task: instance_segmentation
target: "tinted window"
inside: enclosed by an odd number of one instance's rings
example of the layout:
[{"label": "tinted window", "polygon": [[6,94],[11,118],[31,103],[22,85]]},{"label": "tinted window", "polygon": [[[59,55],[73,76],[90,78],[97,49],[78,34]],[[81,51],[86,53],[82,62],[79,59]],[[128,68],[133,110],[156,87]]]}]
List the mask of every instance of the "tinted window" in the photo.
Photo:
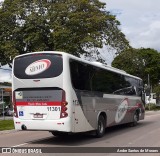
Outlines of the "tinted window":
[{"label": "tinted window", "polygon": [[72,83],[75,89],[84,90],[91,90],[92,84],[91,84],[92,82],[91,81],[93,72],[94,72],[91,66],[89,66],[86,64],[74,61],[71,61],[70,64],[71,71],[71,75]]},{"label": "tinted window", "polygon": [[[24,79],[34,79],[45,78],[49,78],[58,76],[62,73],[63,69],[63,63],[62,56],[57,54],[52,54],[45,53],[41,54],[33,54],[20,57],[16,58],[14,62],[14,74],[17,78]],[[38,63],[38,65],[34,62],[39,62],[37,61],[46,62],[44,61],[49,62],[48,68],[46,64],[46,66],[45,69],[37,73],[35,72],[37,68],[38,69],[41,68],[43,64],[39,65]],[[33,71],[34,74],[27,74],[31,71]],[[35,63],[34,67],[33,69],[32,63]],[[28,72],[25,71],[28,69]]]},{"label": "tinted window", "polygon": [[142,88],[140,81],[134,78],[126,76],[116,73],[106,70],[96,67],[80,62],[72,60],[70,62],[71,73],[71,77],[73,86],[75,89],[92,91],[105,92],[103,93],[122,95],[140,95]]},{"label": "tinted window", "polygon": [[101,91],[106,93],[110,93],[109,94],[114,92],[114,91],[119,89],[121,88],[121,84],[119,83],[121,78],[121,77],[122,76],[117,74],[106,70],[100,69],[96,67],[94,67],[94,75],[92,81],[93,91]]}]

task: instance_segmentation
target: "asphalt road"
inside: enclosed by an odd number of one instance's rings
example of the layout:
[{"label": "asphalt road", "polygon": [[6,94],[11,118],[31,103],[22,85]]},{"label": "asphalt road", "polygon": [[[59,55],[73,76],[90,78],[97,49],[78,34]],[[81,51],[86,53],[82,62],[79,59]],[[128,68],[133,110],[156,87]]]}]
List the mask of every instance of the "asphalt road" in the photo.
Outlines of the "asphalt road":
[{"label": "asphalt road", "polygon": [[[94,138],[93,135],[83,134],[72,135],[72,136],[60,138],[58,137],[54,137],[51,133],[44,131],[17,131],[1,132],[0,135],[0,147],[34,147],[38,148],[43,147],[72,147],[70,148],[77,147],[131,147],[160,147],[160,112],[151,112],[146,114],[145,120],[139,122],[139,124],[135,127],[130,127],[126,125],[116,126],[117,127],[108,128],[104,137],[102,138]],[[156,155],[160,156],[160,153],[156,154],[152,153],[148,154],[140,153],[142,154],[125,153],[127,154],[121,153],[123,154],[111,153],[103,153],[99,154],[95,153],[91,153],[87,154],[79,153],[78,154],[74,153],[75,154],[64,154],[67,155],[74,155],[78,156],[85,155],[90,156],[90,155],[94,156],[101,155],[105,156],[108,155],[114,156],[115,155],[150,155]],[[47,155],[65,155],[63,154],[53,153],[55,154],[44,154]]]}]

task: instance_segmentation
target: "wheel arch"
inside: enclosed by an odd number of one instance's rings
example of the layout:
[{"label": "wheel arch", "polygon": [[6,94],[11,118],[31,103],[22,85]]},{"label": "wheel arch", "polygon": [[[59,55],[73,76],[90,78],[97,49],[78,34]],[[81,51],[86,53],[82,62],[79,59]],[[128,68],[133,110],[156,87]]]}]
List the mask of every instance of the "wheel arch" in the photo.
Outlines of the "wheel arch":
[{"label": "wheel arch", "polygon": [[139,120],[139,116],[141,112],[140,108],[137,108],[134,113],[137,113],[138,117],[138,122]]}]

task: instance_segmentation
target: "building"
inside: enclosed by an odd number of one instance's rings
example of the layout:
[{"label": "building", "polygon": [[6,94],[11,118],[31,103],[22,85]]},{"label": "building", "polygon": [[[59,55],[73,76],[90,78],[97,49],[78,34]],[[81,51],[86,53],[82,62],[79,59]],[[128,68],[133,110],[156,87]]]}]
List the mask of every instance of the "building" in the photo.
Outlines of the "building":
[{"label": "building", "polygon": [[0,86],[0,114],[2,114],[4,108],[5,110],[6,106],[9,108],[13,107],[12,106],[12,99],[11,94],[12,96],[12,91],[11,86]]}]

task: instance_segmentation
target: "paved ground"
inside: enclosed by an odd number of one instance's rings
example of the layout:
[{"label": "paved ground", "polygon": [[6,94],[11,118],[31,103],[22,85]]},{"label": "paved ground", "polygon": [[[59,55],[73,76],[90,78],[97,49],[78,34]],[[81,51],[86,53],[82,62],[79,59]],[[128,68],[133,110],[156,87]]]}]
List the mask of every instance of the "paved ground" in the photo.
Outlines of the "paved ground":
[{"label": "paved ground", "polygon": [[[15,130],[9,131],[1,132],[0,137],[0,147],[34,147],[38,148],[45,147],[69,147],[73,148],[78,147],[94,147],[93,150],[97,147],[129,147],[127,148],[136,147],[142,147],[146,148],[151,147],[160,147],[160,111],[156,112],[152,111],[151,112],[147,112],[146,115],[145,120],[139,122],[139,124],[135,127],[129,127],[125,125],[121,126],[112,127],[107,129],[106,134],[103,138],[98,138],[100,139],[95,138],[91,135],[86,135],[82,134],[70,136],[65,138],[60,138],[52,136],[52,134],[48,132],[42,131],[13,131]],[[128,154],[107,153],[103,153],[99,154],[95,153],[83,154],[84,153],[80,153],[76,154],[65,154],[66,155],[68,156],[73,155],[80,156],[84,155],[91,156],[89,155],[95,156],[99,155],[104,156],[108,155],[112,156],[117,155],[124,156],[141,155],[141,156],[145,153],[140,154],[126,153]],[[47,155],[51,155],[55,156],[64,155],[64,154],[54,153],[52,154],[44,154]],[[148,155],[152,156],[156,155],[160,156],[160,153],[156,154],[150,153],[151,154],[146,154],[144,155]],[[19,154],[14,154],[17,155]]]}]

